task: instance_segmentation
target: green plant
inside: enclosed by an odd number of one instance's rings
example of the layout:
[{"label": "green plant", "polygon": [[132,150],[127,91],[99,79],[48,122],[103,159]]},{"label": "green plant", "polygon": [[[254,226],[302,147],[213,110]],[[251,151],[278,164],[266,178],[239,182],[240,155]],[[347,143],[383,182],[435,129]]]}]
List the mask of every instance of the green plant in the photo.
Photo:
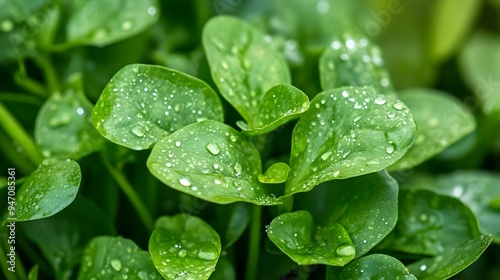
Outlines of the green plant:
[{"label": "green plant", "polygon": [[[11,45],[0,53],[1,71],[14,69],[13,80],[0,87],[0,145],[5,157],[1,167],[8,171],[1,181],[2,217],[7,237],[0,247],[3,273],[7,279],[277,279],[448,279],[478,260],[491,242],[500,243],[499,220],[500,174],[484,170],[438,172],[440,160],[453,168],[482,167],[483,160],[469,155],[492,150],[498,160],[498,147],[479,148],[484,137],[499,138],[487,128],[497,127],[500,111],[494,83],[477,93],[483,113],[465,106],[458,97],[428,85],[430,78],[417,77],[413,80],[395,70],[372,38],[355,26],[373,26],[369,14],[389,20],[403,9],[378,10],[355,19],[345,16],[368,6],[345,1],[275,0],[256,8],[246,3],[217,0],[212,3],[218,12],[242,11],[257,14],[252,25],[235,16],[212,16],[205,1],[191,1],[186,11],[196,25],[183,24],[174,2],[91,0],[33,2],[26,6],[7,0],[0,12],[0,42]],[[472,23],[479,4],[471,1],[466,18],[449,34],[441,28],[453,3],[444,0],[434,6],[436,26],[430,33],[428,60],[436,64],[451,56]],[[500,70],[481,60],[499,58],[498,38],[478,33],[459,53],[465,78],[472,88],[484,82],[484,77]],[[274,11],[267,22],[265,9]],[[300,13],[311,19],[301,23]],[[37,115],[21,114],[36,109]]]}]

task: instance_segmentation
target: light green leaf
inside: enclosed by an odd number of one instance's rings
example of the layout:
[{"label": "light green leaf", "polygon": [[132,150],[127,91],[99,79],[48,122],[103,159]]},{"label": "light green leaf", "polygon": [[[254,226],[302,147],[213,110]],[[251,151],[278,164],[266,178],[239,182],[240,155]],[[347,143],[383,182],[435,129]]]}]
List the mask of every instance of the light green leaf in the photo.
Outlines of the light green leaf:
[{"label": "light green leaf", "polygon": [[223,120],[222,106],[216,94],[205,82],[177,71],[158,66],[134,64],[126,66],[117,72],[106,86],[93,111],[93,124],[100,133],[110,141],[135,150],[147,149],[164,137],[189,124],[206,119]]},{"label": "light green leaf", "polygon": [[253,145],[243,134],[222,123],[215,121],[206,120],[185,127],[158,142],[153,149],[147,163],[150,172],[161,181],[172,188],[215,203],[224,204],[240,201],[245,201],[260,205],[271,205],[280,204],[281,202],[269,194],[265,188],[258,181],[258,176],[261,172],[261,161],[259,153]]},{"label": "light green leaf", "polygon": [[96,279],[110,279],[114,280],[123,279],[144,279],[153,280],[162,278],[154,266],[149,253],[140,249],[132,240],[126,239],[119,237],[113,237],[102,236],[92,239],[86,248],[82,260],[82,264],[79,271],[78,280]]},{"label": "light green leaf", "polygon": [[408,253],[427,255],[437,255],[457,246],[466,241],[480,236],[480,232],[478,226],[476,218],[469,208],[464,205],[461,201],[451,197],[437,194],[433,192],[425,190],[417,190],[411,191],[405,190],[401,190],[399,200],[399,219],[394,230],[384,241],[381,247]]},{"label": "light green leaf", "polygon": [[340,280],[361,279],[398,279],[417,280],[399,260],[391,256],[380,254],[373,254],[353,261],[343,268],[338,279]]},{"label": "light green leaf", "polygon": [[399,93],[400,98],[409,108],[418,126],[418,134],[415,143],[400,160],[390,167],[390,170],[407,169],[411,168],[440,153],[447,147],[456,142],[475,129],[476,124],[474,117],[459,100],[444,92],[431,89],[417,88],[405,90]]},{"label": "light green leaf", "polygon": [[381,93],[387,94],[392,97],[396,97],[390,76],[388,72],[384,66],[384,62],[380,48],[374,44],[365,36],[358,33],[345,33],[341,36],[335,37],[329,47],[326,48],[321,57],[319,66],[320,72],[321,83],[323,90],[327,90],[345,86],[373,86]]},{"label": "light green leaf", "polygon": [[[72,203],[76,196],[78,191],[81,179],[81,174],[79,165],[75,162],[70,160],[45,160],[33,173],[32,172],[17,192],[15,198],[15,210],[13,213],[17,220],[15,221],[25,221],[45,218],[54,215],[62,210]],[[5,213],[4,219],[6,219],[8,213]]]},{"label": "light green leaf", "polygon": [[407,266],[408,270],[420,280],[448,279],[464,269],[477,260],[484,251],[488,247],[492,240],[492,236],[481,236],[474,239],[469,240],[452,248],[449,248],[441,254],[432,258],[424,259]]},{"label": "light green leaf", "polygon": [[333,223],[328,223],[322,226],[314,226],[312,217],[310,213],[306,211],[298,211],[280,215],[271,222],[267,232],[269,237],[283,252],[300,265],[323,264],[339,266],[343,266],[353,259],[356,253],[355,247],[350,238],[348,233],[341,224]]},{"label": "light green leaf", "polygon": [[292,135],[292,151],[289,164],[291,170],[286,186],[286,194],[308,191],[320,183],[334,179],[340,179],[352,177],[379,171],[396,162],[412,145],[416,135],[416,126],[409,110],[400,100],[392,101],[371,87],[344,87],[337,89],[331,90],[320,93],[312,100],[310,109],[303,115],[296,125]]},{"label": "light green leaf", "polygon": [[96,131],[92,125],[91,114],[92,106],[83,93],[83,87],[81,81],[81,76],[76,76],[70,83],[68,87],[62,95],[56,94],[47,100],[39,111],[36,121],[35,130],[35,140],[42,150],[42,154],[46,157],[54,157],[63,159],[70,158],[75,160],[87,155],[101,148],[103,143],[103,139],[100,134]]},{"label": "light green leaf", "polygon": [[264,174],[259,174],[258,176],[258,180],[262,183],[273,184],[282,183],[286,182],[288,175],[289,171],[289,167],[286,163],[278,162],[273,164],[266,170]]},{"label": "light green leaf", "polygon": [[273,87],[264,94],[258,112],[258,116],[255,116],[256,120],[253,128],[241,120],[236,123],[244,132],[250,135],[254,135],[266,133],[271,131],[283,124],[293,119],[298,117],[309,108],[309,99],[302,91],[290,85],[278,85]]},{"label": "light green leaf", "polygon": [[[283,55],[270,42],[271,36],[266,36],[250,25],[237,18],[226,16],[219,16],[208,21],[203,30],[203,45],[205,49],[213,80],[219,89],[222,95],[241,115],[251,128],[258,128],[267,122],[261,119],[260,108],[262,106],[265,93],[273,87],[279,84],[290,84],[290,78],[289,70]],[[302,108],[303,101],[298,108]]]},{"label": "light green leaf", "polygon": [[133,36],[143,31],[153,25],[159,19],[159,7],[156,0],[145,0],[141,1],[127,0],[73,0],[71,11],[66,28],[66,34],[68,43],[75,44],[82,44],[98,46],[104,46]]},{"label": "light green leaf", "polygon": [[500,77],[500,67],[497,66],[500,64],[500,36],[478,32],[471,37],[464,47],[459,56],[459,65],[464,79],[468,84],[470,88],[476,95],[482,106],[482,111],[491,116],[498,121],[500,120],[500,80],[496,77]]},{"label": "light green leaf", "polygon": [[159,218],[156,223],[156,227],[151,236],[149,244],[149,249],[156,267],[165,279],[208,279],[214,270],[220,255],[221,249],[221,245],[219,236],[215,230],[209,225],[199,218],[185,214],[180,214],[172,217],[164,216]]}]

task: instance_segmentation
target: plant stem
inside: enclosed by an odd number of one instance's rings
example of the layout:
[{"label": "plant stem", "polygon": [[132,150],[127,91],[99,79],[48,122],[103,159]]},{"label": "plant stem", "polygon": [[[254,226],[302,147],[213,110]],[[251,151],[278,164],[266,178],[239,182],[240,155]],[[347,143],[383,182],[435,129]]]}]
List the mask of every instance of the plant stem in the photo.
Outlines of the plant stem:
[{"label": "plant stem", "polygon": [[27,158],[20,156],[13,146],[9,138],[2,132],[0,132],[0,148],[3,152],[6,157],[10,159],[11,163],[23,174],[29,174],[33,171],[35,167]]},{"label": "plant stem", "polygon": [[44,73],[45,79],[48,86],[49,91],[49,95],[51,95],[57,92],[59,92],[59,83],[56,70],[55,69],[52,62],[51,58],[49,54],[42,54],[38,56],[37,55],[36,60],[37,64],[41,67]]},{"label": "plant stem", "polygon": [[1,102],[0,105],[0,124],[4,129],[9,136],[16,141],[33,163],[38,166],[43,161],[43,157],[39,151],[31,138],[18,121],[12,115]]},{"label": "plant stem", "polygon": [[253,205],[252,214],[252,221],[250,227],[250,235],[249,240],[247,261],[246,274],[246,280],[256,280],[256,274],[258,266],[258,260],[260,248],[261,234],[261,221],[262,207],[257,205]]},{"label": "plant stem", "polygon": [[153,219],[142,201],[131,185],[121,171],[113,167],[105,156],[101,154],[102,159],[106,167],[120,187],[134,207],[146,228],[150,233],[153,229]]}]

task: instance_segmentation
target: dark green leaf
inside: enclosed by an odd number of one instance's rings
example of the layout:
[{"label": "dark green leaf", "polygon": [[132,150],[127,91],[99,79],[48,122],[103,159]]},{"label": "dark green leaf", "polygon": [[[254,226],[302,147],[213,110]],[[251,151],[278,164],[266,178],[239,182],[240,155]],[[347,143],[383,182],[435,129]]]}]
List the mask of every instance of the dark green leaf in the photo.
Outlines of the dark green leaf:
[{"label": "dark green leaf", "polygon": [[158,19],[159,11],[159,7],[156,0],[145,0],[141,1],[127,0],[73,0],[71,12],[66,28],[67,41],[72,44],[83,44],[99,46],[104,46],[135,35],[143,31],[155,23]]},{"label": "dark green leaf", "polygon": [[29,272],[27,276],[27,279],[30,280],[36,280],[38,279],[39,271],[39,265],[36,265],[32,267]]},{"label": "dark green leaf", "polygon": [[356,253],[355,247],[350,238],[348,233],[341,224],[333,223],[328,223],[323,226],[314,227],[313,219],[310,213],[306,211],[298,211],[280,215],[272,221],[267,231],[269,237],[283,252],[300,265],[323,264],[339,266],[343,266],[353,259]]},{"label": "dark green leaf", "polygon": [[461,271],[478,259],[479,257],[489,245],[492,240],[492,236],[481,236],[467,241],[452,248],[449,248],[441,254],[432,258],[424,259],[407,266],[408,270],[420,280],[448,279],[449,278]]},{"label": "dark green leaf", "polygon": [[396,162],[413,144],[416,134],[416,126],[409,110],[401,100],[391,101],[371,87],[344,87],[319,93],[312,101],[310,109],[299,120],[293,132],[292,139],[292,151],[290,159],[290,172],[286,187],[286,194],[308,191],[320,183],[334,179],[340,179],[352,177],[379,171]]},{"label": "dark green leaf", "polygon": [[140,249],[132,240],[126,239],[119,237],[111,237],[101,236],[93,239],[85,249],[78,277],[78,280],[97,279],[110,279],[114,280],[123,279],[148,279],[150,280],[161,279],[161,276],[154,266],[149,253]]},{"label": "dark green leaf", "polygon": [[226,248],[230,247],[233,243],[237,241],[249,224],[251,216],[250,213],[250,209],[249,204],[239,203],[233,203],[234,207],[230,213],[229,222],[226,229],[224,237],[225,241],[224,247]]},{"label": "dark green leaf", "polygon": [[189,124],[206,119],[223,120],[222,109],[220,101],[215,93],[205,82],[177,71],[158,66],[134,64],[126,66],[116,73],[107,85],[93,110],[93,124],[102,135],[111,141],[135,150],[147,149],[164,137],[177,130]]},{"label": "dark green leaf", "polygon": [[399,260],[387,255],[377,254],[373,254],[353,261],[343,268],[340,274],[339,280],[362,279],[398,279],[417,280]]},{"label": "dark green leaf", "polygon": [[73,79],[67,89],[62,95],[56,94],[47,100],[39,111],[36,122],[35,131],[35,140],[42,150],[42,154],[46,157],[54,157],[63,159],[70,158],[75,160],[87,155],[99,149],[102,145],[103,139],[92,125],[92,106],[84,95],[80,76]]},{"label": "dark green leaf", "polygon": [[220,122],[207,120],[187,126],[158,142],[153,149],[147,163],[150,172],[164,183],[172,188],[215,203],[225,204],[240,201],[244,201],[262,205],[273,205],[282,203],[267,192],[257,178],[261,171],[261,162],[259,153],[253,145],[245,136],[232,128]]},{"label": "dark green leaf", "polygon": [[414,88],[405,90],[399,93],[400,98],[409,108],[418,126],[418,134],[415,143],[400,160],[390,167],[391,170],[404,169],[408,169],[418,165],[424,161],[440,153],[447,147],[454,143],[475,129],[476,126],[474,117],[459,100],[448,94],[437,90],[420,88]]},{"label": "dark green leaf", "polygon": [[258,180],[262,183],[273,184],[282,183],[286,182],[288,175],[289,171],[289,167],[286,163],[278,162],[273,164],[266,170],[264,174],[259,174],[258,176]]},{"label": "dark green leaf", "polygon": [[155,266],[166,279],[208,279],[214,270],[218,260],[221,250],[221,245],[219,235],[209,225],[199,218],[185,214],[181,214],[171,217],[164,216],[158,219],[156,223],[155,229],[150,238],[149,247]]},{"label": "dark green leaf", "polygon": [[[205,49],[213,80],[226,100],[240,113],[250,128],[259,128],[268,122],[261,119],[260,108],[263,104],[265,93],[273,87],[279,84],[290,84],[289,70],[285,60],[281,53],[270,43],[271,37],[266,36],[250,25],[237,18],[225,16],[219,16],[208,21],[204,28],[203,35],[203,45]],[[304,102],[300,102],[298,106],[291,106],[300,110]]]},{"label": "dark green leaf", "polygon": [[246,133],[250,135],[254,135],[266,133],[271,131],[290,120],[298,117],[309,108],[309,99],[302,91],[290,85],[277,85],[268,90],[263,97],[258,112],[258,116],[254,116],[256,120],[253,127],[241,121],[237,122],[237,125]]},{"label": "dark green leaf", "polygon": [[225,257],[220,257],[217,263],[216,269],[209,279],[212,280],[236,280],[236,273],[235,269],[233,265],[227,256]]}]

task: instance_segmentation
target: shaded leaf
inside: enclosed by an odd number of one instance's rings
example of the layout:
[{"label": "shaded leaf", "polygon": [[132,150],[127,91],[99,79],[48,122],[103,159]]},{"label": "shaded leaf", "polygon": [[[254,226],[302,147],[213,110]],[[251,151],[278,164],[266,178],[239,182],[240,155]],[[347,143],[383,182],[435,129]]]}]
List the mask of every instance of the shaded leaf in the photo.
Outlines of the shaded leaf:
[{"label": "shaded leaf", "polygon": [[409,108],[417,124],[418,128],[417,138],[414,144],[402,158],[388,169],[390,170],[405,169],[411,168],[440,153],[446,148],[474,130],[476,126],[474,117],[459,100],[448,94],[437,90],[420,88],[406,89],[399,93],[400,98]]},{"label": "shaded leaf", "polygon": [[477,260],[484,251],[488,247],[492,240],[492,236],[481,236],[467,241],[452,248],[449,248],[437,256],[421,260],[417,262],[407,266],[408,270],[420,280],[446,279],[456,274],[464,269]]},{"label": "shaded leaf", "polygon": [[205,82],[177,71],[158,66],[135,64],[124,67],[115,74],[105,88],[94,108],[92,121],[97,130],[108,140],[126,147],[137,150],[147,149],[164,137],[189,124],[206,119],[223,120],[222,106],[216,94]]},{"label": "shaded leaf", "polygon": [[409,272],[407,268],[397,259],[388,255],[378,254],[372,254],[356,260],[350,263],[343,268],[338,279],[340,280],[355,279],[399,279],[416,280],[417,278]]},{"label": "shaded leaf", "polygon": [[208,279],[214,270],[220,255],[221,249],[221,245],[219,235],[209,225],[199,218],[185,214],[180,214],[172,217],[164,216],[159,218],[156,222],[155,229],[151,236],[149,244],[149,249],[156,267],[161,274],[167,279]]},{"label": "shaded leaf", "polygon": [[236,273],[235,269],[233,265],[227,256],[223,257],[220,257],[217,263],[216,269],[209,279],[212,280],[233,280],[237,279],[236,277]]},{"label": "shaded leaf", "polygon": [[297,211],[283,214],[272,220],[267,232],[269,237],[283,252],[300,265],[323,264],[339,266],[343,266],[353,259],[356,253],[354,245],[351,240],[348,233],[341,224],[333,223],[328,223],[322,226],[314,227],[312,215],[306,211]]},{"label": "shaded leaf", "polygon": [[337,89],[331,90],[320,93],[312,100],[311,107],[301,118],[296,125],[292,135],[292,151],[290,159],[290,172],[286,187],[286,194],[308,191],[320,183],[334,179],[340,179],[352,177],[379,171],[396,162],[412,145],[416,135],[416,126],[409,110],[400,100],[391,101],[371,87],[344,87]]},{"label": "shaded leaf", "polygon": [[289,171],[289,167],[286,163],[278,162],[273,164],[266,170],[264,174],[259,174],[258,176],[258,180],[262,183],[273,184],[282,183],[286,182],[288,175]]},{"label": "shaded leaf", "polygon": [[142,250],[131,240],[120,237],[113,237],[101,236],[92,239],[85,249],[82,260],[82,264],[79,271],[78,280],[94,279],[111,279],[115,280],[122,279],[148,279],[153,280],[162,278],[154,266],[149,253]]},{"label": "shaded leaf", "polygon": [[225,233],[224,238],[225,242],[224,247],[226,248],[230,247],[233,243],[237,241],[238,239],[243,233],[249,224],[250,222],[251,216],[249,204],[239,203],[233,203],[234,207],[231,212],[229,217],[229,221]]},{"label": "shaded leaf", "polygon": [[257,178],[261,171],[261,161],[259,153],[253,145],[243,134],[220,122],[207,120],[187,126],[158,142],[153,149],[147,163],[150,172],[161,181],[172,188],[212,202],[223,204],[239,201],[249,202],[260,205],[273,205],[282,203],[273,196],[269,195],[267,191],[260,183]]}]

